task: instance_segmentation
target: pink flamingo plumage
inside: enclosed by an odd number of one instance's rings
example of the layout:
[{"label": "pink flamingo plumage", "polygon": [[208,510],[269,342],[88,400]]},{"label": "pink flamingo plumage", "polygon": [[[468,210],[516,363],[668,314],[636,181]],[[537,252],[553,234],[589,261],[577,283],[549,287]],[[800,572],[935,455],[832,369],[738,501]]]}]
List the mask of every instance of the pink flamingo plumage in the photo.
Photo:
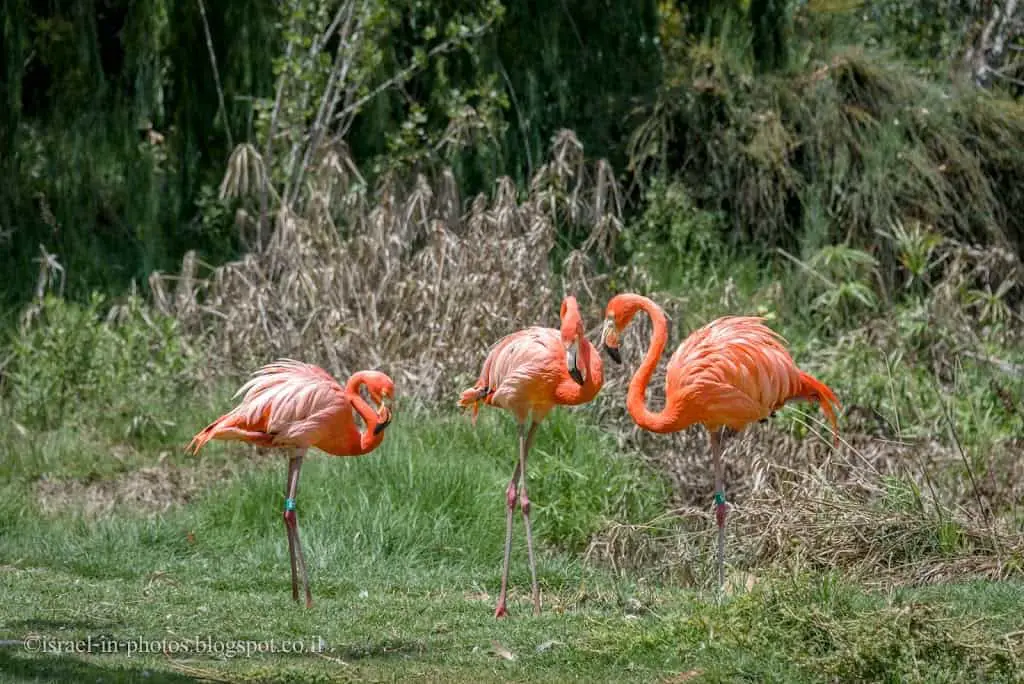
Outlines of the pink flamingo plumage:
[{"label": "pink flamingo plumage", "polygon": [[836,446],[839,440],[835,409],[840,404],[834,392],[826,385],[797,367],[778,334],[764,325],[760,317],[730,316],[717,319],[695,331],[681,343],[669,360],[666,370],[666,397],[663,409],[656,413],[646,407],[645,393],[668,338],[667,318],[660,306],[642,295],[625,293],[614,296],[608,303],[600,344],[614,360],[620,361],[619,338],[636,313],[642,310],[648,314],[653,324],[652,340],[646,355],[629,384],[627,395],[627,410],[639,427],[658,433],[678,432],[694,424],[702,424],[707,431],[716,479],[716,520],[718,528],[718,547],[717,562],[719,588],[724,587],[724,555],[726,508],[721,438],[723,427],[738,433],[754,422],[765,420],[791,400],[817,401],[831,423]]},{"label": "pink flamingo plumage", "polygon": [[527,458],[537,427],[555,405],[577,405],[593,400],[603,385],[602,362],[596,349],[587,339],[575,296],[568,296],[561,302],[561,328],[531,327],[506,335],[493,346],[485,359],[479,378],[474,386],[462,392],[458,406],[472,409],[474,422],[481,403],[507,409],[516,418],[519,430],[519,457],[506,492],[506,533],[501,588],[495,612],[496,619],[507,615],[506,599],[514,509],[518,498],[524,521],[532,584],[533,612],[539,615],[541,607],[533,547],[529,500],[526,487],[526,468]]},{"label": "pink flamingo plumage", "polygon": [[[313,607],[305,561],[297,526],[296,501],[299,476],[303,460],[309,448],[315,448],[334,456],[351,456],[369,453],[380,445],[393,416],[387,402],[394,396],[394,383],[386,374],[376,371],[361,371],[353,374],[344,388],[325,370],[317,366],[288,359],[262,366],[238,391],[235,396],[245,395],[238,406],[213,422],[194,437],[185,449],[195,454],[211,439],[243,441],[257,446],[282,448],[290,451],[284,515],[290,554],[293,600],[298,601],[297,565],[301,572],[307,609]],[[379,408],[376,412],[359,394],[363,385]],[[355,422],[353,411],[363,419],[366,427],[361,433]]]}]

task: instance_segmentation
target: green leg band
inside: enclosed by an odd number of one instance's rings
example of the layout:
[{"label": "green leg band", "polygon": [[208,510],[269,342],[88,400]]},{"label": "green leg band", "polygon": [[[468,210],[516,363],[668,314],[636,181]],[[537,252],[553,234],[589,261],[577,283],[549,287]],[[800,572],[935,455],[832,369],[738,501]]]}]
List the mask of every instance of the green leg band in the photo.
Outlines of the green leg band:
[{"label": "green leg band", "polygon": [[725,503],[725,498],[724,493],[720,492],[716,492],[714,496],[714,500],[717,505],[721,505]]},{"label": "green leg band", "polygon": [[286,498],[285,505],[285,511],[296,511],[296,504],[295,499],[291,498]]}]

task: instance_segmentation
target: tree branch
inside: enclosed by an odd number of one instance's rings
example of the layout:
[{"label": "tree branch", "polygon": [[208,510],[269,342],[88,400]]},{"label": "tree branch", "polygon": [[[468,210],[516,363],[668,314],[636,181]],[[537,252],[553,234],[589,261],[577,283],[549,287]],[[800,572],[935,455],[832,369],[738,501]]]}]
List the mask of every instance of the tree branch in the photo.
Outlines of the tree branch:
[{"label": "tree branch", "polygon": [[991,76],[997,73],[1005,54],[1008,42],[1014,38],[1020,19],[1017,15],[1021,8],[1019,0],[1007,0],[1002,8],[999,3],[992,3],[991,15],[982,32],[977,45],[967,51],[965,56],[971,67],[973,79],[976,85],[985,88],[991,84]]},{"label": "tree branch", "polygon": [[[353,26],[365,5],[365,0],[360,6],[359,12],[356,11],[354,2],[346,3],[343,9],[349,9],[342,31],[342,37],[333,67],[322,97],[309,139],[300,164],[294,171],[285,194],[286,205],[292,206],[301,186],[302,177],[322,137],[328,121],[333,113],[332,109],[336,104],[338,98],[337,94],[345,81],[353,60],[347,59],[346,40],[351,34]],[[336,21],[331,26],[337,26]],[[325,38],[330,36],[325,33]]]},{"label": "tree branch", "polygon": [[[348,120],[341,124],[341,134],[344,135],[348,130],[355,115],[362,106],[371,101],[383,92],[407,80],[415,73],[423,68],[422,64],[413,63],[392,76],[375,88],[371,92],[348,105],[334,117],[334,122],[338,122],[344,117],[349,116]],[[462,36],[444,41],[427,52],[425,62],[431,58],[449,51],[453,49],[460,39],[476,38],[484,34],[493,22],[490,18],[486,23]]]},{"label": "tree branch", "polygon": [[[263,182],[260,193],[260,213],[257,234],[257,250],[262,250],[262,238],[267,229],[268,197],[268,187],[271,183],[271,176],[273,152],[273,144],[283,97],[285,82],[288,73],[287,66],[291,59],[295,41],[289,38],[286,48],[284,62],[286,68],[282,70],[278,78],[273,109],[268,133],[264,148],[264,167]],[[294,18],[291,25],[294,29]]]},{"label": "tree branch", "polygon": [[221,115],[223,119],[229,150],[234,148],[229,122],[226,110],[225,101],[219,75],[219,71],[208,23],[203,0],[197,0],[201,14],[205,37],[214,77],[218,98]]}]

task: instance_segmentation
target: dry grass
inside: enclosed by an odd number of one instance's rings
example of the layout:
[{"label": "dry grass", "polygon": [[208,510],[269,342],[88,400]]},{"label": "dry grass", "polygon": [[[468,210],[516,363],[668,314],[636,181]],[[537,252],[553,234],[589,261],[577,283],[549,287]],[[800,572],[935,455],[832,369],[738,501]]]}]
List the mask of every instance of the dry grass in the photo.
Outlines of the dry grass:
[{"label": "dry grass", "polygon": [[[277,215],[276,228],[266,247],[200,278],[194,253],[186,256],[179,276],[154,273],[150,280],[158,309],[179,319],[198,345],[211,350],[223,365],[216,370],[237,375],[282,355],[322,364],[341,378],[361,368],[378,368],[393,375],[402,395],[428,401],[442,400],[473,379],[485,351],[498,337],[526,325],[557,325],[559,302],[565,291],[577,294],[583,305],[601,306],[592,259],[609,254],[620,226],[620,208],[615,180],[606,162],[586,163],[580,143],[570,131],[562,131],[553,142],[552,158],[534,177],[528,197],[520,199],[510,178],[498,179],[494,197],[476,196],[466,210],[450,171],[431,181],[421,175],[407,185],[392,177],[381,181],[372,204],[356,187],[358,173],[342,147],[325,147],[309,177],[310,197],[303,217],[282,209]],[[555,275],[550,258],[558,229],[583,226],[591,235],[581,249],[571,252],[561,265],[562,277]]]},{"label": "dry grass", "polygon": [[[820,439],[796,439],[769,425],[757,425],[727,443],[726,487],[731,504],[728,558],[742,568],[781,567],[841,571],[864,583],[877,585],[926,584],[970,577],[1000,579],[1024,572],[1024,532],[1009,514],[1024,494],[1024,446],[1020,440],[1009,440],[993,451],[987,473],[975,474],[980,484],[977,495],[968,477],[954,475],[963,469],[958,450],[935,442],[912,444],[852,432],[837,451]],[[673,446],[659,450],[644,448],[656,466],[673,480],[676,507],[644,526],[613,523],[592,541],[587,557],[618,568],[648,569],[686,583],[702,583],[710,574],[714,523],[711,499],[713,480],[704,432],[697,428],[672,437]]]},{"label": "dry grass", "polygon": [[41,511],[50,516],[72,511],[90,518],[107,517],[127,512],[144,515],[165,513],[202,495],[217,483],[228,481],[255,467],[281,467],[281,454],[269,449],[247,448],[238,450],[245,458],[235,458],[225,463],[216,463],[208,459],[196,459],[194,464],[178,465],[166,459],[169,454],[164,451],[154,465],[125,471],[109,478],[40,478],[35,484],[35,498]]}]

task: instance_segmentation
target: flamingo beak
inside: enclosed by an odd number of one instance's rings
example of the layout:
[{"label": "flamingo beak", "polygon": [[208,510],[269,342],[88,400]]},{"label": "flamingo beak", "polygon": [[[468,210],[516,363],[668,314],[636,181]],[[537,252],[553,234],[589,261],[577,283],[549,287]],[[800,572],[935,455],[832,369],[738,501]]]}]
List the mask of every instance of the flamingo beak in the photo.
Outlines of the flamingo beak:
[{"label": "flamingo beak", "polygon": [[609,356],[615,363],[620,364],[622,363],[622,358],[618,347],[605,346],[605,350]]},{"label": "flamingo beak", "polygon": [[622,359],[618,344],[614,321],[610,320],[606,320],[602,331],[601,340],[601,345],[604,350],[613,361],[618,364],[622,364]]},{"label": "flamingo beak", "polygon": [[567,349],[566,356],[566,364],[570,377],[578,384],[582,386],[585,381],[583,373],[578,364],[578,343],[574,341]]},{"label": "flamingo beak", "polygon": [[390,423],[392,419],[392,412],[390,406],[388,405],[389,397],[381,397],[380,406],[378,410],[378,414],[383,420],[376,425],[373,430],[373,434],[376,435],[382,432]]}]

